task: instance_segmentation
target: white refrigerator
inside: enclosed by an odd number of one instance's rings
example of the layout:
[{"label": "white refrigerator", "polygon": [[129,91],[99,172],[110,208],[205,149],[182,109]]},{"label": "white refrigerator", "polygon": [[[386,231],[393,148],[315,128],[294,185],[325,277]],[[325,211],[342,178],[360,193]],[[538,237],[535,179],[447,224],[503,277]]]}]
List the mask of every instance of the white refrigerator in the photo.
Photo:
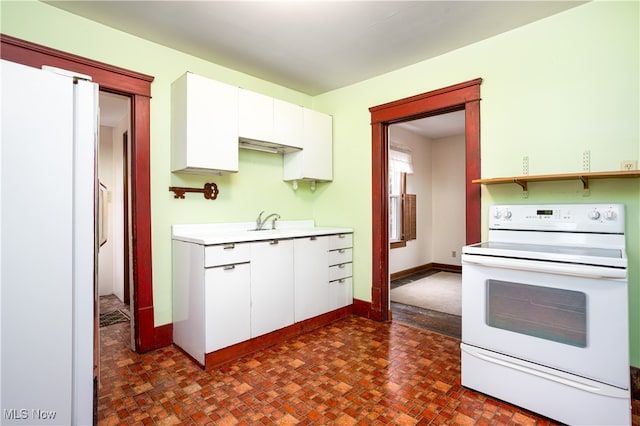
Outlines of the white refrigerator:
[{"label": "white refrigerator", "polygon": [[0,210],[0,424],[37,425],[41,424],[88,425],[93,424],[94,348],[94,283],[97,266],[96,228],[97,192],[96,155],[98,120],[98,85],[91,82],[2,60],[1,73]]}]

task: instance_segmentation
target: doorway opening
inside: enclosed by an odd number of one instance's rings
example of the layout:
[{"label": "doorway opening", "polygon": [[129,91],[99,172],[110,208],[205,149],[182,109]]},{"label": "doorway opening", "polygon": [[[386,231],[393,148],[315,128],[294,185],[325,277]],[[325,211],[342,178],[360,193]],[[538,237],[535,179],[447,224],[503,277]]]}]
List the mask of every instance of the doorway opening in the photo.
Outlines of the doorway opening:
[{"label": "doorway opening", "polygon": [[390,247],[389,251],[390,299],[393,320],[397,320],[459,338],[461,333],[461,274],[460,249],[465,243],[465,110],[454,112],[388,125],[390,193]]},{"label": "doorway opening", "polygon": [[[131,218],[129,186],[130,188],[129,135],[131,131],[131,101],[129,97],[101,90],[99,95],[100,125],[98,145],[98,177],[102,196],[100,206],[100,222],[101,236],[98,266],[98,287],[100,328],[127,321],[130,325],[130,336],[135,335],[131,318],[132,309],[130,305],[131,293],[136,291],[131,288],[130,248],[132,237],[129,225]],[[135,340],[130,338],[131,349],[135,350]]]},{"label": "doorway opening", "polygon": [[457,111],[464,111],[465,125],[465,239],[466,244],[480,242],[480,187],[471,181],[480,178],[480,89],[481,79],[477,79],[370,108],[372,128],[372,232],[373,236],[372,253],[372,300],[368,317],[380,321],[390,320],[389,227],[389,142],[388,129],[390,125]]}]

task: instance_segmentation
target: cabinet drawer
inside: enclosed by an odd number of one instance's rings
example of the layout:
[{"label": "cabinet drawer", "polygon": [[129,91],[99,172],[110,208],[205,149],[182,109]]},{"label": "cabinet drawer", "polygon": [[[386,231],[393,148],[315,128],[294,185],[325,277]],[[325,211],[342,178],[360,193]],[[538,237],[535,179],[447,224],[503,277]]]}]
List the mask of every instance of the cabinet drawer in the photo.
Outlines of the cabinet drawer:
[{"label": "cabinet drawer", "polygon": [[352,234],[348,233],[343,234],[330,235],[329,240],[330,238],[329,245],[329,250],[333,250],[345,248],[352,248]]},{"label": "cabinet drawer", "polygon": [[353,304],[352,287],[352,278],[350,277],[329,282],[329,311]]},{"label": "cabinet drawer", "polygon": [[248,262],[250,261],[250,245],[245,243],[239,244],[230,243],[228,244],[214,245],[205,247],[205,262],[204,266],[208,267]]},{"label": "cabinet drawer", "polygon": [[329,280],[332,281],[350,277],[352,276],[352,263],[344,263],[337,265],[329,267]]},{"label": "cabinet drawer", "polygon": [[329,265],[336,265],[344,263],[352,262],[352,248],[342,248],[344,249],[333,250],[329,252]]}]

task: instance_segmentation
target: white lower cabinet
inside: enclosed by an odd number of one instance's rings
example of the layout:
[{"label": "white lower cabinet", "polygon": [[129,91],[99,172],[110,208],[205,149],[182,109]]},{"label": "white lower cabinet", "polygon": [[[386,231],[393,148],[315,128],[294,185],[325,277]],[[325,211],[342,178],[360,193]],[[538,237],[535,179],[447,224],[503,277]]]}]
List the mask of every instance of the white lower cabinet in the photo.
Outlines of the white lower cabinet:
[{"label": "white lower cabinet", "polygon": [[311,318],[352,304],[352,234],[338,234],[328,236],[299,238],[294,241],[295,312],[295,322]]},{"label": "white lower cabinet", "polygon": [[237,264],[220,266],[205,269],[205,294],[204,303],[206,307],[205,312],[205,354],[247,340],[251,338],[251,300],[250,263]]},{"label": "white lower cabinet", "polygon": [[330,236],[329,247],[329,269],[328,310],[331,311],[349,305],[353,303],[352,277],[352,234],[338,234]]},{"label": "white lower cabinet", "polygon": [[295,238],[294,243],[294,266],[295,288],[295,322],[301,321],[324,313],[329,310],[329,300],[327,291],[329,280],[327,265],[329,257],[329,237],[325,236],[315,237]]},{"label": "white lower cabinet", "polygon": [[251,243],[251,337],[256,337],[287,326],[294,323],[294,289],[293,266],[293,239],[286,240],[270,240]]},{"label": "white lower cabinet", "polygon": [[351,233],[248,242],[206,245],[173,240],[173,342],[204,366],[207,354],[352,304],[351,252],[352,240]]}]

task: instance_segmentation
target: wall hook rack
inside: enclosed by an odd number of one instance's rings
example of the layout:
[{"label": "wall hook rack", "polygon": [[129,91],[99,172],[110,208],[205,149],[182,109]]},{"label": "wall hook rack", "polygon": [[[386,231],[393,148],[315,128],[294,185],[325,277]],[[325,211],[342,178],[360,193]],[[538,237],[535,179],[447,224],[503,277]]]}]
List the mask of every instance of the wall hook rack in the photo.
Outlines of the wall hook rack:
[{"label": "wall hook rack", "polygon": [[214,183],[205,183],[202,189],[198,188],[176,187],[169,187],[169,191],[175,192],[174,198],[179,199],[184,199],[187,192],[196,193],[203,193],[205,199],[214,200],[216,199],[219,193],[218,186]]}]

